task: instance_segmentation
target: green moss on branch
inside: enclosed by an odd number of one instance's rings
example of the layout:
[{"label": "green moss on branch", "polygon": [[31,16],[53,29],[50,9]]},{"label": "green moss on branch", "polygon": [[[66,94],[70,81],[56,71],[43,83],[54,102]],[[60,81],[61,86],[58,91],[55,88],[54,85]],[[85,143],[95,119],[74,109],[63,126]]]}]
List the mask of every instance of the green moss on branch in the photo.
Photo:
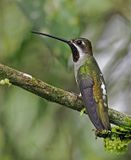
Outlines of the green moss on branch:
[{"label": "green moss on branch", "polygon": [[[41,97],[49,101],[55,102],[65,106],[66,107],[67,107],[74,110],[80,111],[84,108],[82,100],[77,96],[74,94],[56,87],[50,85],[40,80],[35,78],[30,75],[19,71],[11,68],[2,64],[0,64],[0,80],[3,79],[7,78],[12,84],[20,87]],[[110,108],[109,109],[109,115],[110,121],[111,123],[124,128],[131,130],[131,117]]]}]

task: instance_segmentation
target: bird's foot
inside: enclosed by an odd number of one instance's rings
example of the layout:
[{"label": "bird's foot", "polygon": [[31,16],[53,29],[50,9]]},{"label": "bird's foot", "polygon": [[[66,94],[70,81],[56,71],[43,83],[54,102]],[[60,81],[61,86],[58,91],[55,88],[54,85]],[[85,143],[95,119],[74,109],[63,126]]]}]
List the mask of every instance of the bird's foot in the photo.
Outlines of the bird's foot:
[{"label": "bird's foot", "polygon": [[96,137],[101,137],[105,138],[109,136],[111,132],[110,130],[95,130],[94,128],[96,139],[98,138]]},{"label": "bird's foot", "polygon": [[83,108],[80,112],[80,116],[81,116],[86,112],[86,108]]}]

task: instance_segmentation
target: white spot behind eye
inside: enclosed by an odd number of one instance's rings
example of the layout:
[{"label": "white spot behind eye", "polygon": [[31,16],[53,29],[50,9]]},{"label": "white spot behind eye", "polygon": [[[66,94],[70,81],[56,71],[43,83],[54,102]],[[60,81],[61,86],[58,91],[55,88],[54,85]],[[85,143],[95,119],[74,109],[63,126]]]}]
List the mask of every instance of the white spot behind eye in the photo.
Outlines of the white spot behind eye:
[{"label": "white spot behind eye", "polygon": [[82,45],[85,45],[84,41],[82,41]]}]

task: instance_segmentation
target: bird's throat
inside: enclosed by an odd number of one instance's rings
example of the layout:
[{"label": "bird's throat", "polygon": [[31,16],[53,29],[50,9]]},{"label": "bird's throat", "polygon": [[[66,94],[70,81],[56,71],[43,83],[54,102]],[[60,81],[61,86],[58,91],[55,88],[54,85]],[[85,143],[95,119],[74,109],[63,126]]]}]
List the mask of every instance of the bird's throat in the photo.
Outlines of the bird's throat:
[{"label": "bird's throat", "polygon": [[72,44],[70,44],[70,45],[72,52],[73,62],[75,63],[79,60],[80,56],[78,49]]}]

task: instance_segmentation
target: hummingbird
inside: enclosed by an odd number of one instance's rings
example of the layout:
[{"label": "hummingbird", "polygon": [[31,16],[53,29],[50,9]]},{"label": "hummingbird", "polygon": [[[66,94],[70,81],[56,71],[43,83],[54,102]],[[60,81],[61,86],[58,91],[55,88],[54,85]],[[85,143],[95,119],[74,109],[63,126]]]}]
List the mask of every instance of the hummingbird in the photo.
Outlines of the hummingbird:
[{"label": "hummingbird", "polygon": [[74,70],[75,78],[79,88],[83,102],[85,106],[86,110],[91,121],[97,130],[101,131],[104,130],[111,130],[111,126],[109,121],[108,110],[108,106],[107,91],[105,81],[103,77],[103,75],[93,55],[92,47],[91,43],[88,39],[84,38],[79,38],[68,40],[44,33],[39,32],[35,31],[32,31],[32,33],[45,36],[61,41],[65,43],[71,48],[73,61],[74,65]]}]

